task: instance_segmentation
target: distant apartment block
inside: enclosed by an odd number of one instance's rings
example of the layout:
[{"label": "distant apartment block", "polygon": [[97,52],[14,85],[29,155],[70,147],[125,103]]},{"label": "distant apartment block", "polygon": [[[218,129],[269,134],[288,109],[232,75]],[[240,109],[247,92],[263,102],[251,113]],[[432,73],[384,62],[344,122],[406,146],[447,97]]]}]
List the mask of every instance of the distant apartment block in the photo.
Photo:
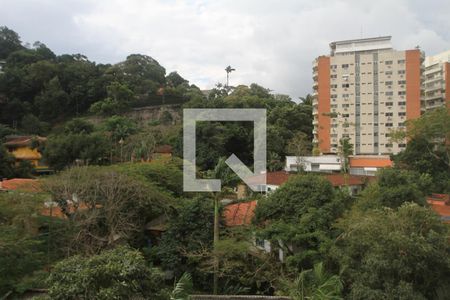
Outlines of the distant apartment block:
[{"label": "distant apartment block", "polygon": [[425,112],[432,109],[446,105],[450,105],[450,50],[433,56],[426,57],[424,63],[425,68],[424,71],[424,82],[423,87],[424,93],[422,99],[422,111]]},{"label": "distant apartment block", "polygon": [[375,155],[397,153],[405,148],[406,140],[395,143],[391,142],[389,137],[392,130],[404,127],[406,120],[417,118],[421,115],[421,87],[423,55],[419,49],[400,51],[393,49],[390,36],[331,42],[331,54],[327,56],[319,56],[313,63],[314,94],[313,106],[314,142],[322,154],[338,152],[339,140],[344,137],[348,137],[353,145],[355,155]]}]

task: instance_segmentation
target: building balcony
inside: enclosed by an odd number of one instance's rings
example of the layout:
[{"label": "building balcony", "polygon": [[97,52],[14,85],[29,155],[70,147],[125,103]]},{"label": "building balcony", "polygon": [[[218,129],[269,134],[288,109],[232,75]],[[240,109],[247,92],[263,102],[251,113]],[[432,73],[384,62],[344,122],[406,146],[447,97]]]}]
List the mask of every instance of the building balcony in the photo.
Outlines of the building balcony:
[{"label": "building balcony", "polygon": [[425,91],[428,92],[434,92],[432,91],[442,90],[444,87],[440,84],[436,85],[435,85],[431,87],[425,87]]},{"label": "building balcony", "polygon": [[423,98],[424,101],[428,101],[438,99],[442,99],[444,97],[444,93],[441,92],[437,92],[439,93],[435,93],[430,95],[425,95]]},{"label": "building balcony", "polygon": [[439,67],[427,68],[424,70],[423,75],[427,76],[434,73],[441,72],[442,70],[440,66]]}]

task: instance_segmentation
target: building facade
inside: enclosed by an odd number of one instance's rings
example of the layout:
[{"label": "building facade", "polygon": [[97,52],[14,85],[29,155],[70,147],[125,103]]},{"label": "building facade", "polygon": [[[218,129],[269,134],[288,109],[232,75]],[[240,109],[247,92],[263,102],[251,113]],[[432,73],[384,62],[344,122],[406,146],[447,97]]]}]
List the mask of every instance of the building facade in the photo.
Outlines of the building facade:
[{"label": "building facade", "polygon": [[299,171],[299,167],[300,165],[305,172],[314,172],[327,173],[340,172],[342,167],[341,158],[337,155],[323,155],[321,156],[286,156],[286,160],[285,171],[290,172],[295,172]]},{"label": "building facade", "polygon": [[423,88],[424,92],[422,100],[422,111],[425,112],[445,105],[450,106],[450,50],[433,56],[429,56],[425,58],[424,65],[424,81]]},{"label": "building facade", "polygon": [[423,55],[419,49],[400,51],[393,49],[391,43],[391,36],[332,42],[330,46],[332,53],[328,56],[320,56],[313,63],[314,95],[313,106],[314,143],[322,154],[338,152],[339,140],[347,136],[353,145],[354,155],[375,155],[397,153],[406,147],[406,140],[396,143],[390,142],[390,132],[394,129],[403,128],[406,120],[417,118],[421,115],[421,88]]}]

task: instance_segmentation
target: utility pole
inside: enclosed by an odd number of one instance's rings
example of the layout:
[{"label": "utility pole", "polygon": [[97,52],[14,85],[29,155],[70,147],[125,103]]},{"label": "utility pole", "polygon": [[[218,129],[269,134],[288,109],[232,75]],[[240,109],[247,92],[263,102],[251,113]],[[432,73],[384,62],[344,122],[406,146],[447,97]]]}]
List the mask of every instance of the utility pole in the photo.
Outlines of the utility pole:
[{"label": "utility pole", "polygon": [[227,74],[227,80],[226,87],[228,91],[229,85],[229,75],[231,72],[237,70],[233,68],[230,65],[226,67],[225,70]]},{"label": "utility pole", "polygon": [[217,255],[217,247],[219,240],[219,199],[221,192],[217,193],[213,193],[214,203],[214,237],[213,242],[214,256],[213,269],[214,267],[213,286],[213,294],[216,295],[218,294],[218,281],[219,263],[219,259]]}]

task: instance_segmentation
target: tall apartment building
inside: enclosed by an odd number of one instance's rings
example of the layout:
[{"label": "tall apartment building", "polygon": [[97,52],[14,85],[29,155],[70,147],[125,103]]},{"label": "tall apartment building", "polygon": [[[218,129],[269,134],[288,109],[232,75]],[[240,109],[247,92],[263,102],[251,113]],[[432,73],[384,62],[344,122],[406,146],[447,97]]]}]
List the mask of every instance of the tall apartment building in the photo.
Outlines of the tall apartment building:
[{"label": "tall apartment building", "polygon": [[313,105],[314,125],[314,142],[319,148],[321,153],[334,153],[338,151],[339,140],[344,137],[348,137],[353,145],[355,155],[364,154],[374,155],[396,153],[402,150],[406,145],[406,141],[392,144],[389,137],[391,130],[404,126],[406,120],[419,117],[421,113],[421,80],[423,56],[420,50],[416,49],[403,51],[399,51],[392,48],[390,36],[331,42],[331,55],[318,57],[313,63],[314,95]]},{"label": "tall apartment building", "polygon": [[450,50],[433,56],[429,56],[425,58],[424,65],[425,66],[424,73],[424,81],[423,88],[424,92],[422,100],[422,112],[438,107],[446,105],[450,106]]}]

